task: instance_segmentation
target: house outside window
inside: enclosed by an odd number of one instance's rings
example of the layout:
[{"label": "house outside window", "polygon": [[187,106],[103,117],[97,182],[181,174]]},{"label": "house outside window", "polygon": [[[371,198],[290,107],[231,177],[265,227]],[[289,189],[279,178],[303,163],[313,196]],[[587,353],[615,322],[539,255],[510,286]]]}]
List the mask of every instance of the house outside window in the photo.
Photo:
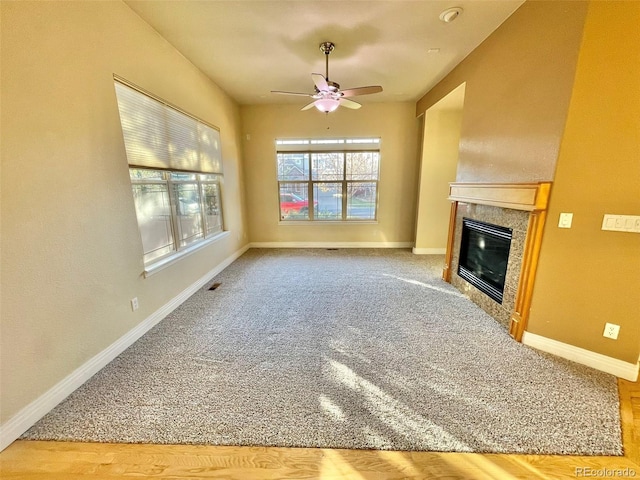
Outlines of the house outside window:
[{"label": "house outside window", "polygon": [[380,159],[379,138],[348,139],[296,140],[276,140],[277,171],[279,198],[279,217],[281,221],[376,221]]}]

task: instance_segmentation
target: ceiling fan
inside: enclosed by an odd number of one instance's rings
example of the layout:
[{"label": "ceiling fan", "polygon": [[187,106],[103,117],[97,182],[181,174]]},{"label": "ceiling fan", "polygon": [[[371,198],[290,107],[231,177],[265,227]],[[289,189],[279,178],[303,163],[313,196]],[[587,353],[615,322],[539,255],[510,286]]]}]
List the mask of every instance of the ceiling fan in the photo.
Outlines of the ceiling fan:
[{"label": "ceiling fan", "polygon": [[311,74],[314,84],[314,88],[315,92],[310,94],[282,91],[271,91],[271,93],[289,95],[293,95],[311,97],[314,101],[304,106],[301,110],[307,110],[315,106],[320,112],[327,113],[334,111],[341,105],[347,108],[354,109],[359,109],[362,105],[355,101],[349,99],[349,97],[378,93],[383,91],[382,86],[371,86],[359,87],[341,90],[339,84],[329,80],[328,66],[329,54],[334,50],[335,46],[332,42],[324,42],[320,44],[320,49],[325,55],[326,70],[325,75],[314,73]]}]

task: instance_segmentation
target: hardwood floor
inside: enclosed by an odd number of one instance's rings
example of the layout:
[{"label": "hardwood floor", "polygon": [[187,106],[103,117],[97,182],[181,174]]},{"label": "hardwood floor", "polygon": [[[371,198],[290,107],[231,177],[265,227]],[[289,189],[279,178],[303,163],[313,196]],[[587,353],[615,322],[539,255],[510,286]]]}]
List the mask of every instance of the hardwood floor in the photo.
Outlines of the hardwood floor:
[{"label": "hardwood floor", "polygon": [[187,479],[210,478],[239,479],[425,479],[431,478],[462,479],[556,479],[588,477],[631,478],[640,476],[640,384],[619,380],[625,456],[621,457],[607,457],[476,454],[368,451],[290,448],[142,445],[17,441],[0,454],[0,475],[1,479],[43,479],[47,480],[137,478]]}]

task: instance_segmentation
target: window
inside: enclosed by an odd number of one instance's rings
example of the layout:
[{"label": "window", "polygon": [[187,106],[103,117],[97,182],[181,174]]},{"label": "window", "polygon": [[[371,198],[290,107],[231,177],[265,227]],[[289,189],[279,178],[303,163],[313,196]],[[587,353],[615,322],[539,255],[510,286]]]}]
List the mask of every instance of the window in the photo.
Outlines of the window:
[{"label": "window", "polygon": [[379,167],[380,158],[379,145],[380,139],[370,139],[276,140],[280,220],[285,221],[293,220],[334,221],[369,221],[377,219],[377,202]]},{"label": "window", "polygon": [[222,178],[219,133],[216,129],[185,113],[116,79],[115,84],[136,212],[144,253],[144,265],[148,266],[178,253],[188,251],[223,232],[221,184]]},{"label": "window", "polygon": [[130,175],[136,211],[144,252],[144,261],[146,265],[223,231],[220,191],[220,176],[211,174],[198,174],[130,168]]}]

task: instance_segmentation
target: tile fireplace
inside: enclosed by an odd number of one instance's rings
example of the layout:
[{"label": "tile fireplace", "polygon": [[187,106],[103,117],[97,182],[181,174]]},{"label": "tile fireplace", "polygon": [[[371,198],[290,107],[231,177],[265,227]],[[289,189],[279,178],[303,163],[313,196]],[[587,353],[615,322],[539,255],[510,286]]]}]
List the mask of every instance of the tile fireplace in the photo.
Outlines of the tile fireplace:
[{"label": "tile fireplace", "polygon": [[[451,211],[448,240],[443,279],[452,284],[506,328],[515,339],[520,341],[527,321],[551,184],[549,181],[538,183],[502,184],[454,183],[450,186]],[[482,251],[470,260],[465,252],[469,242],[469,232],[465,233],[465,225],[493,229],[502,235],[502,240],[492,240],[482,232],[471,233],[471,241]],[[485,283],[476,281],[468,271],[476,269],[481,277],[485,276]],[[479,265],[492,256],[493,267]],[[496,255],[500,249],[504,258],[498,261]],[[504,248],[508,241],[508,249]]]}]

